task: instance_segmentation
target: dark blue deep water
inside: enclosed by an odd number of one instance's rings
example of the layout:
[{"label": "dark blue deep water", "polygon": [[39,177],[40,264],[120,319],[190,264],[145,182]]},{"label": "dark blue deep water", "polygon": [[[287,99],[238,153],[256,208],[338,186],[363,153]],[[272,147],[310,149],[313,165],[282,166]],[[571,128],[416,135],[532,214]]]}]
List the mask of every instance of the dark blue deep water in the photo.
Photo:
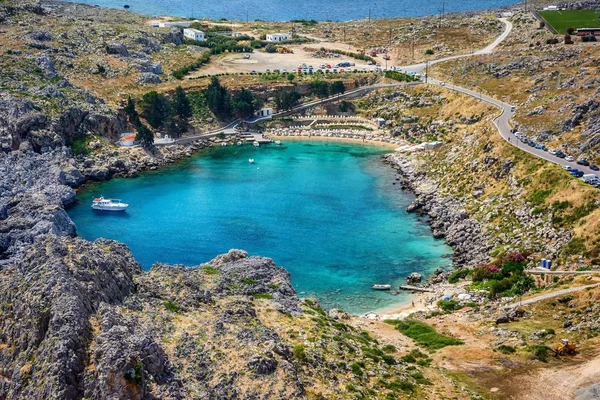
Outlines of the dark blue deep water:
[{"label": "dark blue deep water", "polygon": [[[251,145],[211,148],[184,163],[132,179],[117,179],[87,186],[78,193],[79,204],[69,211],[80,236],[91,240],[101,237],[114,239],[127,244],[146,270],[156,261],[194,266],[207,261],[232,248],[244,249],[251,254],[269,257],[290,271],[293,283],[301,297],[315,296],[327,307],[341,307],[356,314],[399,303],[403,298],[371,290],[370,285],[376,283],[400,284],[411,271],[430,273],[438,266],[450,266],[451,249],[442,241],[433,239],[428,226],[416,216],[404,211],[413,198],[393,184],[395,172],[381,162],[382,148],[327,142],[284,142],[282,146],[269,145],[254,149]],[[90,210],[92,197],[100,196],[121,198],[131,206],[125,213],[104,213]],[[249,158],[255,158],[255,164],[248,163]]]},{"label": "dark blue deep water", "polygon": [[82,3],[93,4],[106,7],[121,8],[126,4],[130,6],[130,11],[137,13],[153,15],[166,15],[186,17],[239,20],[256,19],[279,21],[286,21],[294,19],[305,19],[344,21],[367,18],[370,9],[372,18],[412,17],[439,14],[443,3],[445,12],[456,12],[489,9],[519,3],[515,0],[472,0],[468,1],[454,0],[440,0],[436,1],[414,0],[305,0],[298,1],[282,0],[228,0],[222,1],[158,0],[67,0]]}]

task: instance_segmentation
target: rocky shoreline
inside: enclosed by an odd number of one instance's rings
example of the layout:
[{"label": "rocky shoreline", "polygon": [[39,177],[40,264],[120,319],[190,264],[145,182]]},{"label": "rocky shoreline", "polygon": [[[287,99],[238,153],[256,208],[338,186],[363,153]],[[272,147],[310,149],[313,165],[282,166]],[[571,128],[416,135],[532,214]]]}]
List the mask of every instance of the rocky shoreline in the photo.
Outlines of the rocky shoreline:
[{"label": "rocky shoreline", "polygon": [[459,269],[473,267],[489,261],[489,252],[491,248],[488,242],[488,238],[480,224],[469,216],[460,200],[450,197],[439,196],[437,183],[427,177],[424,173],[417,170],[412,163],[411,158],[396,154],[391,154],[385,157],[386,162],[398,172],[401,185],[406,189],[411,191],[416,197],[415,201],[407,208],[407,212],[420,212],[429,217],[428,222],[435,238],[443,239],[455,250],[452,258],[454,267]]}]

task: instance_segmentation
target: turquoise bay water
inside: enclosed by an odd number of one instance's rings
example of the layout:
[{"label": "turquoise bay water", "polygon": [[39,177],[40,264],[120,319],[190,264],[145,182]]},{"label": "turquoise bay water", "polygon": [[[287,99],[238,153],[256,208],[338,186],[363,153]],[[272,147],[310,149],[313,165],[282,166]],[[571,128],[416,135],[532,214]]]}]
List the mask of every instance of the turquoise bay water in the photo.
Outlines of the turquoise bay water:
[{"label": "turquoise bay water", "polygon": [[[293,284],[301,297],[315,296],[328,308],[336,306],[357,314],[401,302],[403,297],[370,290],[370,285],[376,283],[401,284],[410,272],[431,273],[437,266],[449,266],[451,250],[443,241],[433,239],[426,223],[403,211],[413,198],[393,184],[395,175],[393,170],[380,161],[385,149],[358,145],[327,142],[284,142],[282,146],[236,146],[212,148],[184,163],[132,179],[118,179],[88,186],[78,193],[79,204],[68,211],[81,237],[91,240],[101,237],[114,239],[127,244],[146,270],[156,261],[191,266],[206,262],[232,248],[245,249],[249,254],[269,257],[290,271]],[[131,206],[125,213],[104,213],[90,210],[92,197],[100,196],[121,198]],[[255,158],[255,164],[248,163],[249,158]]]},{"label": "turquoise bay water", "polygon": [[286,21],[294,19],[344,21],[367,18],[370,12],[372,18],[412,17],[439,14],[443,8],[445,12],[456,12],[496,8],[518,3],[518,0],[474,0],[466,1],[456,0],[436,1],[414,0],[354,0],[350,2],[346,0],[306,0],[293,2],[288,0],[273,0],[267,3],[259,0],[231,0],[211,2],[191,2],[187,0],[66,0],[70,1],[98,5],[105,7],[122,8],[125,4],[129,5],[132,12],[151,15],[167,15],[185,17],[239,20],[253,20],[258,19],[276,21]]}]

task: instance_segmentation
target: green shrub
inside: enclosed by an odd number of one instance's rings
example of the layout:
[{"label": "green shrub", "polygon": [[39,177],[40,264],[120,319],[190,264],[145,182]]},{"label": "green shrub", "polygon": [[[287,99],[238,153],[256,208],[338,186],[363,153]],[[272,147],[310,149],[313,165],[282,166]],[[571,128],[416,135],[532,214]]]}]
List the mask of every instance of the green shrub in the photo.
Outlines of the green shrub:
[{"label": "green shrub", "polygon": [[495,349],[505,354],[508,354],[513,353],[516,351],[514,347],[506,345],[500,345]]},{"label": "green shrub", "polygon": [[306,361],[307,357],[305,351],[305,346],[301,344],[299,344],[294,346],[292,351],[293,355],[294,358],[299,361]]},{"label": "green shrub", "polygon": [[267,293],[257,293],[252,296],[256,299],[273,299],[273,297],[271,294]]},{"label": "green shrub", "polygon": [[215,268],[209,265],[207,265],[202,268],[205,273],[209,275],[215,275],[219,273],[219,271]]},{"label": "green shrub", "polygon": [[462,270],[457,270],[453,272],[449,275],[448,282],[451,283],[456,283],[461,279],[465,278],[468,274],[469,276],[470,271],[466,269],[460,269]]},{"label": "green shrub", "polygon": [[72,141],[74,142],[71,145],[71,149],[74,155],[88,155],[92,152],[88,146],[89,138],[78,138]]},{"label": "green shrub", "polygon": [[433,328],[429,325],[417,320],[386,320],[385,322],[395,326],[402,333],[411,338],[421,345],[429,349],[434,350],[440,349],[447,346],[458,345],[464,344],[464,342],[455,338],[440,334]]},{"label": "green shrub", "polygon": [[531,352],[532,352],[533,358],[543,362],[547,362],[547,356],[549,349],[547,346],[539,345],[533,345],[535,346],[530,346],[526,349]]},{"label": "green shrub", "polygon": [[584,239],[580,237],[574,237],[576,238],[572,238],[570,242],[563,248],[563,254],[568,255],[582,255],[586,252],[586,248]]},{"label": "green shrub", "polygon": [[355,375],[359,376],[363,375],[363,371],[361,367],[358,363],[354,363],[350,365],[350,367],[352,371]]},{"label": "green shrub", "polygon": [[544,203],[546,199],[552,192],[551,190],[536,190],[528,199],[528,200],[531,204],[535,206],[540,205]]},{"label": "green shrub", "polygon": [[446,312],[451,312],[459,309],[463,307],[462,306],[458,301],[452,300],[441,300],[437,302],[438,307],[439,307]]},{"label": "green shrub", "polygon": [[397,350],[395,346],[390,344],[386,344],[382,349],[384,352],[389,353],[395,353]]},{"label": "green shrub", "polygon": [[258,280],[247,278],[242,278],[241,281],[243,284],[250,285],[257,284],[258,282]]},{"label": "green shrub", "polygon": [[174,313],[178,313],[180,309],[178,305],[172,301],[170,300],[164,303],[165,308],[169,311]]}]

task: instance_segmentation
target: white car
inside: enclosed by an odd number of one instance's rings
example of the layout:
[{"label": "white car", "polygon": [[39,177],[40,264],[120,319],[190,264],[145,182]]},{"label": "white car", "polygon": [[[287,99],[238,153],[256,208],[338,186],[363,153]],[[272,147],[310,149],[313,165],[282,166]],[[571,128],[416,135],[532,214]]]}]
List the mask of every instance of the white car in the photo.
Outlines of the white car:
[{"label": "white car", "polygon": [[566,171],[571,171],[572,169],[572,167],[568,165],[563,165],[562,169]]},{"label": "white car", "polygon": [[565,160],[570,162],[574,161],[574,158],[571,156],[567,156],[566,155]]},{"label": "white car", "polygon": [[441,85],[439,86],[445,86],[445,82],[443,81],[442,80],[439,84]]},{"label": "white car", "polygon": [[549,154],[554,155],[556,155],[557,151],[555,150],[551,150],[550,149]]}]

